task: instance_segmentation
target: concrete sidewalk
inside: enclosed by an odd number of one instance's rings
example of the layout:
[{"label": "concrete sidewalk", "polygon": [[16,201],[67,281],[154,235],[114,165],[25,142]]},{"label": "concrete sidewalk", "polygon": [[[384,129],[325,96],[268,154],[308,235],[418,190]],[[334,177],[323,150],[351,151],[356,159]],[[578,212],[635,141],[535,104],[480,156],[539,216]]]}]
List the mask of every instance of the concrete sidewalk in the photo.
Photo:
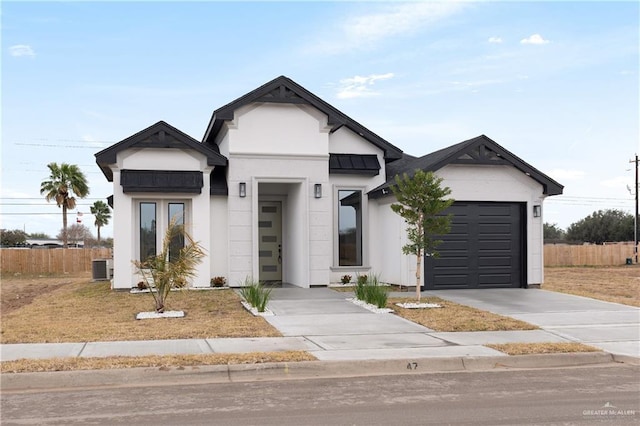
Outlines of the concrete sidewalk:
[{"label": "concrete sidewalk", "polygon": [[427,295],[432,295],[461,304],[521,320],[537,326],[546,332],[563,339],[583,343],[613,354],[640,358],[640,308],[578,296],[539,289],[484,289],[480,290],[451,290],[429,291]]},{"label": "concrete sidewalk", "polygon": [[[0,344],[0,361],[28,358],[133,356],[183,354],[242,353],[298,350],[309,352],[322,361],[347,361],[440,358],[466,358],[499,357],[505,354],[484,346],[491,343],[582,342],[596,346],[609,353],[639,358],[637,343],[639,309],[589,299],[538,290],[474,290],[433,292],[426,293],[541,325],[542,330],[454,333],[436,332],[392,314],[377,314],[347,301],[351,295],[324,288],[315,289],[275,288],[268,308],[276,315],[264,318],[281,332],[284,337],[266,338],[230,338],[105,342],[53,343],[39,344]],[[601,340],[598,329],[606,331],[610,331],[606,336],[607,340]]]}]

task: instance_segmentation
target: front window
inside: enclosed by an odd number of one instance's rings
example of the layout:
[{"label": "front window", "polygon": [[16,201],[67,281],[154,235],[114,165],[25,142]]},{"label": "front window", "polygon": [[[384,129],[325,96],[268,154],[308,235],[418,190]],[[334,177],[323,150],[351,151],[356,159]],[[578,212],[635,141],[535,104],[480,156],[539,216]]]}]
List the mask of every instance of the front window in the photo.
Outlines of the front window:
[{"label": "front window", "polygon": [[139,231],[140,245],[140,260],[143,261],[156,254],[156,225],[157,221],[156,214],[156,203],[152,202],[140,202],[140,227]]},{"label": "front window", "polygon": [[[161,248],[166,231],[171,222],[181,227],[186,227],[189,223],[189,211],[190,203],[187,201],[154,199],[156,200],[138,200],[137,205],[139,218],[137,226],[138,230],[137,240],[138,248],[139,260],[144,261],[150,257],[156,255]],[[169,244],[169,260],[172,261],[178,256],[180,251],[185,246],[185,238],[183,232],[172,238]]]},{"label": "front window", "polygon": [[362,266],[362,191],[358,190],[338,190],[338,226],[339,240],[338,244],[339,260],[339,266]]},{"label": "front window", "polygon": [[[175,225],[183,227],[184,225],[184,203],[169,203],[168,208],[168,215],[170,223],[173,222]],[[179,235],[174,236],[170,243],[169,250],[169,260],[172,261],[178,256],[179,252],[184,246],[184,234],[180,233]]]}]

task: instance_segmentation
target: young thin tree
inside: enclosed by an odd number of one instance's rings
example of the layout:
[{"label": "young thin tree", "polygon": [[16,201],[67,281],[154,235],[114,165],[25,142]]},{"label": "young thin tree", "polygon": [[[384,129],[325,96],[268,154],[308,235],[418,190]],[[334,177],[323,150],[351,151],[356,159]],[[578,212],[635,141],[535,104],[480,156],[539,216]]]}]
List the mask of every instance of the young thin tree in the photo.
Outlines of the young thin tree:
[{"label": "young thin tree", "polygon": [[89,194],[89,190],[86,178],[78,166],[65,163],[58,164],[54,162],[47,164],[50,172],[49,178],[41,183],[40,193],[45,195],[47,202],[55,200],[58,206],[62,208],[63,220],[63,247],[67,248],[67,210],[73,210],[76,206],[76,201],[75,197],[84,198]]},{"label": "young thin tree", "polygon": [[[162,245],[161,252],[142,261],[134,260],[133,264],[143,279],[155,301],[155,311],[159,313],[164,312],[167,298],[172,288],[184,288],[187,284],[188,279],[195,276],[195,268],[201,261],[205,254],[200,244],[194,241],[181,224],[174,218],[170,223],[164,236]],[[185,243],[177,254],[169,252],[176,249],[172,242],[180,238],[184,238]]]},{"label": "young thin tree", "polygon": [[449,233],[451,217],[442,215],[443,211],[453,204],[454,200],[445,198],[451,193],[449,187],[441,187],[442,179],[438,177],[431,171],[425,172],[421,170],[416,170],[414,175],[410,177],[406,173],[401,177],[397,175],[395,179],[395,183],[391,188],[398,202],[391,205],[393,211],[403,217],[407,225],[408,244],[404,245],[402,249],[404,254],[411,254],[416,256],[416,299],[420,301],[422,259],[425,254],[429,256],[438,257],[437,246],[442,242],[434,236]]},{"label": "young thin tree", "polygon": [[97,227],[97,234],[98,246],[101,242],[101,233],[100,231],[101,227],[107,225],[111,217],[110,210],[109,206],[103,201],[98,200],[94,202],[93,206],[90,207],[90,212],[94,215],[95,219],[94,225]]}]

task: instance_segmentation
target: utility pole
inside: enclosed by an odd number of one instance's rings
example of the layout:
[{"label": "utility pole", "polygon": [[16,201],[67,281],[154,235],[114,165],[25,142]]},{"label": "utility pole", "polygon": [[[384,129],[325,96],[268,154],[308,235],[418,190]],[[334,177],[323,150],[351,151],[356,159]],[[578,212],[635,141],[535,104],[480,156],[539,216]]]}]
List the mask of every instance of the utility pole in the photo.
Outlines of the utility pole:
[{"label": "utility pole", "polygon": [[638,154],[635,154],[635,159],[628,162],[635,162],[635,205],[634,228],[634,247],[635,263],[638,264],[638,231],[639,209],[638,194],[639,190],[638,171],[638,167],[639,161]]}]

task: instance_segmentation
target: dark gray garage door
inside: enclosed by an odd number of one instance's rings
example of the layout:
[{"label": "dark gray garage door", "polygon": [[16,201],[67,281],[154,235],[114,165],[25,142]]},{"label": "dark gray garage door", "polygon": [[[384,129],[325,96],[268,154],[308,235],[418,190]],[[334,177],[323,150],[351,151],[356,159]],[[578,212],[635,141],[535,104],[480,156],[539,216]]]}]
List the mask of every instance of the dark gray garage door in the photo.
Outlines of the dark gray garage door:
[{"label": "dark gray garage door", "polygon": [[447,212],[453,214],[451,232],[441,238],[443,242],[438,249],[440,257],[436,259],[426,257],[425,262],[425,285],[427,289],[505,288],[522,286],[526,254],[524,246],[523,216],[524,208],[522,203],[498,203],[456,202]]}]

